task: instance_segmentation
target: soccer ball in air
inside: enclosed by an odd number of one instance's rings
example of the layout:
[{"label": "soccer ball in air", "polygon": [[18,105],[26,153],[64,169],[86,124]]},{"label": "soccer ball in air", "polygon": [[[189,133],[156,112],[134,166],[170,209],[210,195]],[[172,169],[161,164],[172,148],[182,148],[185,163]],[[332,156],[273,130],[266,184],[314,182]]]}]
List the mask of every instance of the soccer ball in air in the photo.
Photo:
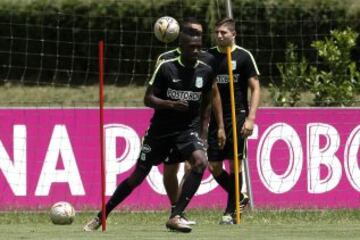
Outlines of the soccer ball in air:
[{"label": "soccer ball in air", "polygon": [[156,38],[162,42],[167,43],[169,43],[173,41],[178,37],[180,28],[178,22],[173,17],[165,16],[160,18],[155,22],[154,29],[154,31]]},{"label": "soccer ball in air", "polygon": [[70,203],[61,201],[63,202],[58,202],[53,205],[50,210],[50,218],[52,222],[52,223],[62,225],[70,224],[74,221],[75,215],[75,211],[73,207]]}]

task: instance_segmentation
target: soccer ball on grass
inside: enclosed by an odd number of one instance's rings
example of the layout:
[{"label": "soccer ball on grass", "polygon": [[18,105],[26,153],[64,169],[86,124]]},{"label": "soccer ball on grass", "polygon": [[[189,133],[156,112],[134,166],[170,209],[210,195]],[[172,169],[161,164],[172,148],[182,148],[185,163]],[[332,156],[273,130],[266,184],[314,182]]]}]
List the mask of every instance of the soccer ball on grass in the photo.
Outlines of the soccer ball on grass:
[{"label": "soccer ball on grass", "polygon": [[61,201],[63,202],[58,202],[53,205],[50,210],[50,218],[52,222],[53,223],[59,225],[65,225],[70,224],[74,221],[75,215],[75,211],[73,207],[70,203]]},{"label": "soccer ball on grass", "polygon": [[156,38],[162,42],[167,43],[169,43],[173,41],[178,37],[180,28],[178,22],[173,17],[165,16],[160,18],[155,22],[154,29],[154,31]]}]

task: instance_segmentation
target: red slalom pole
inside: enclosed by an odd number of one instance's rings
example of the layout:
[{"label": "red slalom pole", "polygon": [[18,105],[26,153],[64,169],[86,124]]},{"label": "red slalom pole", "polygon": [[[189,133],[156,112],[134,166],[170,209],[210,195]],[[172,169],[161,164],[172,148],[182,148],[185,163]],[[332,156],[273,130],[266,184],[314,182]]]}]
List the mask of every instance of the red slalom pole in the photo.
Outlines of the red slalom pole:
[{"label": "red slalom pole", "polygon": [[104,144],[104,42],[101,40],[98,45],[99,51],[99,100],[100,122],[100,145],[101,173],[101,190],[102,212],[102,217],[101,221],[102,225],[102,232],[106,231],[106,221],[105,194],[106,190],[105,177],[105,167]]}]

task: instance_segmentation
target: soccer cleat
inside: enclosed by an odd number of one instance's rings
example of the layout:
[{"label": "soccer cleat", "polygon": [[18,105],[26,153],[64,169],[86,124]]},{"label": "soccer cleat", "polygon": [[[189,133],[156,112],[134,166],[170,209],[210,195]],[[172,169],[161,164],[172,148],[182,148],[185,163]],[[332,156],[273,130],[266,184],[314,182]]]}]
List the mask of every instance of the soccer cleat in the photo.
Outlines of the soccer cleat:
[{"label": "soccer cleat", "polygon": [[176,215],[176,216],[169,219],[166,223],[166,227],[171,230],[174,231],[182,232],[184,233],[188,233],[192,231],[192,229],[189,225],[183,224],[181,220],[181,216],[180,215]]},{"label": "soccer cleat", "polygon": [[243,193],[241,193],[240,207],[240,211],[241,213],[248,204],[250,200],[247,194]]},{"label": "soccer cleat", "polygon": [[100,219],[97,217],[94,218],[90,221],[83,227],[83,231],[89,232],[92,231],[96,231],[101,225]]},{"label": "soccer cleat", "polygon": [[196,225],[196,222],[192,220],[190,220],[186,217],[185,213],[182,213],[180,216],[180,220],[182,224],[189,225]]},{"label": "soccer cleat", "polygon": [[232,214],[224,214],[222,217],[221,221],[218,223],[221,225],[230,225],[234,224],[234,222]]}]

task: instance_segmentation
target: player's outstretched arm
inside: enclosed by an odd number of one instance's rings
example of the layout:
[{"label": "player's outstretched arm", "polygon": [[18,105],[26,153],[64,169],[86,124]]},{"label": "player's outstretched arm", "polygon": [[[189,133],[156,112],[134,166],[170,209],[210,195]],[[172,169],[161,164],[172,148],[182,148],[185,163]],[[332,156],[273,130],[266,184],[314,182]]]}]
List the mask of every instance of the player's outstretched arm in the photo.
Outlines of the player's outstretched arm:
[{"label": "player's outstretched arm", "polygon": [[160,93],[160,89],[151,85],[149,85],[146,90],[146,92],[144,98],[144,105],[155,109],[171,109],[181,111],[187,111],[189,107],[188,102],[181,100],[175,101],[169,100],[165,100],[158,97],[156,96]]},{"label": "player's outstretched arm", "polygon": [[260,85],[259,81],[258,76],[254,76],[249,79],[249,85],[251,93],[250,102],[250,108],[248,117],[246,119],[241,131],[241,134],[245,137],[249,136],[251,135],[253,130],[256,117],[257,108],[258,108],[260,101]]},{"label": "player's outstretched arm", "polygon": [[226,138],[224,127],[223,116],[223,112],[221,99],[217,84],[215,80],[212,87],[212,107],[214,114],[218,127],[217,137],[218,141],[219,148],[221,149],[225,146]]},{"label": "player's outstretched arm", "polygon": [[212,95],[212,91],[207,91],[204,95],[203,93],[200,109],[200,122],[201,126],[200,133],[200,138],[204,140],[205,141],[207,140],[208,128],[209,121],[210,117],[211,107],[212,101],[211,103]]}]

